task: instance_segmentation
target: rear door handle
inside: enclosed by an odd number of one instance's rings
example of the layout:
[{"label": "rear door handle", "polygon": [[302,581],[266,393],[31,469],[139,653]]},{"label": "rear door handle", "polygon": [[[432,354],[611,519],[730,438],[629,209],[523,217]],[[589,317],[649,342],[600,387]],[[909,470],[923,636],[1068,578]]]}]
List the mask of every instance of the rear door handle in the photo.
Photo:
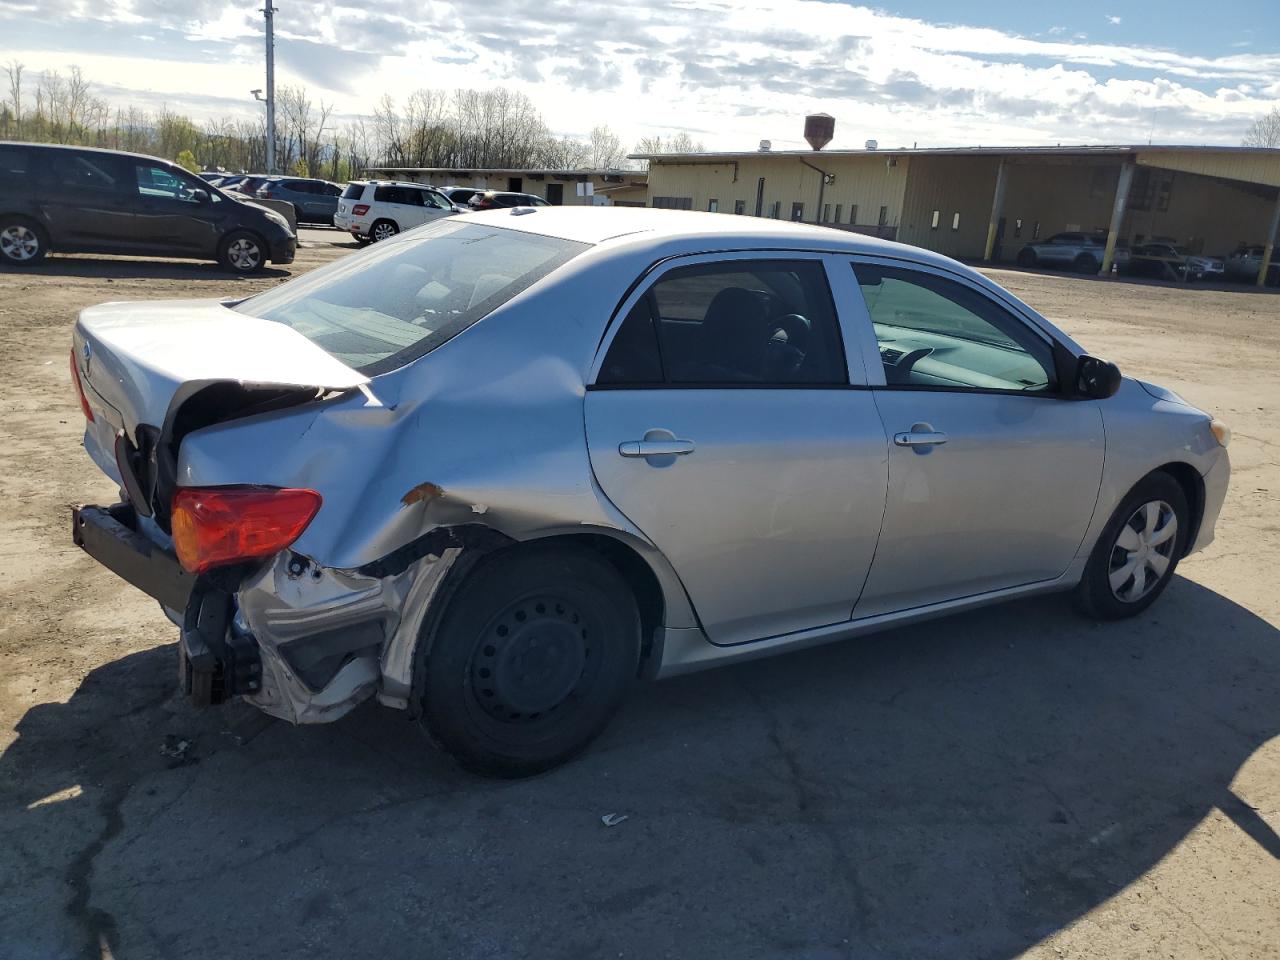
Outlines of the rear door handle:
[{"label": "rear door handle", "polygon": [[618,449],[621,456],[632,458],[667,456],[678,456],[690,454],[694,451],[695,445],[693,441],[685,439],[661,439],[659,440],[639,440],[620,443]]},{"label": "rear door handle", "polygon": [[940,445],[946,443],[948,438],[945,433],[934,431],[921,432],[911,431],[895,433],[893,440],[896,445],[905,447],[928,446]]}]

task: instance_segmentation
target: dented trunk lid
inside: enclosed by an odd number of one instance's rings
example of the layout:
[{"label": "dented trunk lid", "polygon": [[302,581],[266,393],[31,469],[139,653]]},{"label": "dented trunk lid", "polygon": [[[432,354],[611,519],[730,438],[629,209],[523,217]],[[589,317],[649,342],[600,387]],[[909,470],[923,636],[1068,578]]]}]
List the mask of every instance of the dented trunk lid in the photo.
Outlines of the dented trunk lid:
[{"label": "dented trunk lid", "polygon": [[[145,491],[146,499],[155,505],[157,493],[167,502],[164,461],[172,462],[177,450],[164,449],[182,437],[173,435],[182,404],[208,388],[225,385],[210,409],[201,413],[204,423],[185,423],[189,429],[226,419],[272,395],[294,391],[315,393],[356,388],[369,382],[366,376],[354,370],[287,325],[237,312],[220,300],[174,301],[107,303],[81,311],[73,333],[72,357],[95,420],[86,426],[85,449],[104,472],[129,489]],[[120,463],[123,455],[134,461],[133,466]]]}]

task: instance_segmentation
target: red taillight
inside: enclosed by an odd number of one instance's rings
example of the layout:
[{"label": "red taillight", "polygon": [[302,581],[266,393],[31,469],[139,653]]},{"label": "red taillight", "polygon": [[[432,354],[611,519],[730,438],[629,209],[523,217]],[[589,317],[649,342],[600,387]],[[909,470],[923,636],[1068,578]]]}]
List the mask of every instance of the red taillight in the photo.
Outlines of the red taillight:
[{"label": "red taillight", "polygon": [[310,489],[247,487],[213,487],[209,488],[179,488],[171,505],[171,527],[174,546],[180,563],[190,572],[199,574],[217,566],[270,556],[284,549],[299,537],[321,507],[322,499],[319,493]]},{"label": "red taillight", "polygon": [[74,347],[73,347],[70,354],[70,367],[72,380],[84,415],[89,423],[95,422],[94,415],[90,407],[85,394],[77,366]]},{"label": "red taillight", "polygon": [[371,206],[364,204],[358,204],[353,207],[352,212],[353,216],[363,216],[367,214]]}]

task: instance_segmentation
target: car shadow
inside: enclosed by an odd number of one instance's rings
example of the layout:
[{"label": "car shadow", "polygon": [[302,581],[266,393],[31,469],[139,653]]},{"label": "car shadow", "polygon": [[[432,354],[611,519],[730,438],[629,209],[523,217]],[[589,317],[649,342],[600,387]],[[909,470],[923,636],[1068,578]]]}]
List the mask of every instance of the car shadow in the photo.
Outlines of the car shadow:
[{"label": "car shadow", "polygon": [[583,758],[539,778],[491,782],[460,773],[400,714],[368,705],[329,728],[297,728],[261,720],[243,704],[197,714],[173,695],[174,653],[170,645],[126,656],[91,671],[68,702],[33,706],[17,725],[18,739],[0,757],[0,792],[7,793],[0,871],[32,878],[8,894],[14,909],[0,912],[0,955],[14,959],[81,954],[139,957],[274,956],[354,955],[595,957],[604,956],[939,958],[1014,957],[1141,879],[1217,809],[1266,857],[1280,858],[1280,836],[1231,785],[1242,764],[1280,729],[1280,630],[1230,600],[1179,576],[1151,612],[1120,624],[1075,620],[1061,597],[1027,600],[845,643],[639,687],[617,721]]},{"label": "car shadow", "polygon": [[[240,277],[216,263],[200,261],[161,260],[121,257],[99,257],[84,255],[64,255],[52,254],[36,264],[22,268],[0,267],[0,272],[13,275],[60,276],[83,278],[199,280],[230,281]],[[245,279],[282,278],[292,276],[288,268],[267,266]]]}]

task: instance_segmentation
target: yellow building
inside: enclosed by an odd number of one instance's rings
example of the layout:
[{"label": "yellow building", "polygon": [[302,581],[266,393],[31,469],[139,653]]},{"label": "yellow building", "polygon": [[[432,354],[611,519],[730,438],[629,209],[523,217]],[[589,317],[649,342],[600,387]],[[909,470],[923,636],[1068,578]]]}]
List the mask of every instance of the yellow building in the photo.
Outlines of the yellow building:
[{"label": "yellow building", "polygon": [[649,161],[648,192],[652,207],[707,210],[795,220],[865,233],[926,247],[960,259],[1012,261],[1025,244],[1066,230],[1110,234],[1108,257],[1116,239],[1134,244],[1153,238],[1170,239],[1200,253],[1225,254],[1243,244],[1273,244],[1280,221],[1280,149],[1177,146],[1098,146],[875,150],[791,151],[641,155],[634,158]]},{"label": "yellow building", "polygon": [[440,187],[453,186],[526,193],[541,197],[554,205],[618,205],[645,206],[647,200],[646,183],[647,175],[644,171],[601,170],[494,169],[398,167],[379,166],[367,168],[367,173],[374,177],[423,183]]}]

